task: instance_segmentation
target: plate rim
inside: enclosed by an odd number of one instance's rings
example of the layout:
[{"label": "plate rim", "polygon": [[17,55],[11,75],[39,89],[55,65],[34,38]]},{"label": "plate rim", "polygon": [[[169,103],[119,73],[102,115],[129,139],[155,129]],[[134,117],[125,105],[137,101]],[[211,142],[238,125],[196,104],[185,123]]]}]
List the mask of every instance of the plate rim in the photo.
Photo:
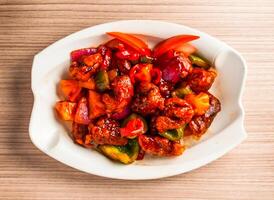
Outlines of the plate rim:
[{"label": "plate rim", "polygon": [[[33,136],[32,131],[32,126],[34,122],[33,115],[35,112],[35,107],[37,104],[37,94],[35,86],[34,75],[35,62],[39,57],[44,52],[68,40],[75,38],[79,34],[94,30],[103,26],[110,26],[117,23],[156,23],[182,27],[207,35],[211,37],[215,40],[220,41],[204,32],[194,29],[184,25],[162,21],[156,20],[120,20],[101,24],[89,27],[76,32],[69,35],[55,42],[44,49],[40,52],[35,55],[32,67],[31,81],[31,85],[34,98],[33,107],[31,114],[29,128],[29,135],[31,140],[34,145],[44,153],[58,161],[63,163],[68,166],[94,175],[110,178],[116,179],[131,180],[138,180],[155,179],[173,176],[190,171],[205,165],[219,158],[234,148],[244,140],[247,136],[243,123],[244,119],[244,109],[242,103],[243,90],[245,83],[247,66],[245,61],[239,52],[234,49],[225,43],[222,42],[222,45],[234,52],[238,56],[242,63],[243,69],[242,81],[240,86],[238,99],[237,103],[238,103],[240,113],[234,123],[230,124],[230,126],[221,131],[232,129],[236,126],[239,131],[239,136],[232,145],[231,143],[225,150],[224,148],[220,150],[213,155],[208,156],[207,158],[196,163],[192,163],[192,165],[183,169],[179,169],[178,165],[170,165],[168,170],[157,173],[152,173],[142,174],[141,178],[138,174],[129,176],[128,174],[122,175],[121,174],[117,175],[108,173],[107,174],[99,170],[86,170],[77,166],[68,163],[67,161],[60,159],[57,154],[46,150],[41,148],[36,144],[36,140]],[[151,168],[155,169],[155,166],[146,166],[147,168]]]}]

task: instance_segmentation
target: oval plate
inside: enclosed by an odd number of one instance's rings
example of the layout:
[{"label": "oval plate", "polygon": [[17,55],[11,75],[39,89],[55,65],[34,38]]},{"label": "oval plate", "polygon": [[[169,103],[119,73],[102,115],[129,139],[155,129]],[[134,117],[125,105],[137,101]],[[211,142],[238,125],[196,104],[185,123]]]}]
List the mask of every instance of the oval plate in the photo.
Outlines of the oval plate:
[{"label": "oval plate", "polygon": [[[32,89],[34,96],[34,103],[29,127],[30,137],[34,145],[46,154],[67,165],[82,171],[96,175],[112,178],[137,180],[144,179],[153,179],[171,176],[186,172],[202,166],[220,157],[226,153],[244,140],[247,136],[243,126],[243,120],[244,114],[241,99],[242,92],[246,71],[246,65],[244,60],[239,53],[224,43],[200,31],[181,25],[160,21],[138,20],[131,20],[127,21],[120,21],[103,24],[88,28],[70,35],[56,42],[40,52],[34,58],[32,69]],[[130,165],[124,165],[111,161],[96,151],[83,148],[75,144],[68,135],[69,130],[56,118],[54,110],[55,102],[59,100],[56,89],[58,82],[63,78],[67,72],[70,61],[70,52],[75,49],[98,45],[110,39],[105,33],[111,31],[115,31],[140,34],[148,43],[150,47],[159,41],[178,34],[191,34],[198,35],[202,38],[192,43],[199,49],[199,53],[210,61],[216,66],[219,75],[211,90],[220,100],[222,104],[222,111],[218,114],[204,138],[198,143],[188,148],[182,156],[169,158],[147,157],[143,161],[138,161]]]}]

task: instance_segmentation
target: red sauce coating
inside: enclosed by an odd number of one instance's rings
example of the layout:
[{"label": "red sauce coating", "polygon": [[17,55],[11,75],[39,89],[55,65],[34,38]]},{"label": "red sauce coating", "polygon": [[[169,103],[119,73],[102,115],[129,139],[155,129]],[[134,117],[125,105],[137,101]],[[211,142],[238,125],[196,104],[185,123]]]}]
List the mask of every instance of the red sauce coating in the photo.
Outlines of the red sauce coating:
[{"label": "red sauce coating", "polygon": [[[199,62],[193,63],[192,55],[197,49],[188,42],[200,38],[196,36],[176,36],[159,43],[155,49],[149,49],[145,42],[133,35],[111,31],[109,35],[116,38],[96,47],[89,47],[71,51],[71,62],[69,68],[70,79],[60,81],[59,89],[64,99],[56,103],[55,109],[61,120],[72,121],[71,137],[76,143],[87,148],[95,148],[99,145],[114,145],[113,148],[121,149],[121,152],[138,160],[143,159],[145,154],[151,154],[159,156],[179,156],[184,152],[185,148],[180,138],[175,140],[170,138],[162,133],[185,127],[184,136],[192,135],[198,138],[205,134],[217,114],[221,109],[221,104],[219,100],[208,92],[217,76],[217,72],[211,68],[205,69]],[[131,140],[137,141],[137,148],[129,145],[135,144]],[[193,57],[197,58],[197,54]],[[134,150],[139,152],[132,152]]]}]

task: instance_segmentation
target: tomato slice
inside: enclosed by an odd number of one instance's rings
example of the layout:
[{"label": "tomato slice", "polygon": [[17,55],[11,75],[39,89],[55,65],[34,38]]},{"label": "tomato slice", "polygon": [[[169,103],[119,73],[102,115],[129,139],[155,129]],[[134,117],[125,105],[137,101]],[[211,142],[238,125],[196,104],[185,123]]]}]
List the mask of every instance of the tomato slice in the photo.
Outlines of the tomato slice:
[{"label": "tomato slice", "polygon": [[115,39],[113,39],[111,40],[106,43],[105,42],[105,46],[107,46],[109,48],[114,49],[123,50],[125,49],[125,45],[121,40]]},{"label": "tomato slice", "polygon": [[114,37],[128,45],[133,48],[141,54],[144,55],[150,54],[149,53],[148,45],[145,42],[138,38],[130,34],[119,32],[107,32],[107,34]]},{"label": "tomato slice", "polygon": [[201,37],[198,36],[190,35],[178,35],[167,39],[162,42],[159,43],[154,49],[154,56],[157,57],[161,56],[161,55],[170,50],[178,48],[184,44],[186,43],[197,39]]}]

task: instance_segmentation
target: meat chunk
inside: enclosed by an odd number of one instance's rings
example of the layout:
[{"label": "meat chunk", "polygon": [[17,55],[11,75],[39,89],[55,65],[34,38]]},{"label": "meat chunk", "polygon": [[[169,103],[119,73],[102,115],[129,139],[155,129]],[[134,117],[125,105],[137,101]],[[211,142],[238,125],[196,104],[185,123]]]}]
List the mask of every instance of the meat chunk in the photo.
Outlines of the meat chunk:
[{"label": "meat chunk", "polygon": [[158,135],[158,131],[156,127],[156,120],[158,116],[156,115],[152,117],[151,117],[149,125],[149,134],[152,135]]},{"label": "meat chunk", "polygon": [[140,135],[138,138],[139,145],[141,146],[142,150],[146,152],[147,153],[156,155],[161,156],[176,156],[180,155],[184,152],[185,148],[184,146],[176,142],[171,141],[165,138],[158,136],[154,136]]},{"label": "meat chunk", "polygon": [[123,145],[127,144],[128,140],[126,138],[122,138],[119,130],[120,126],[118,122],[112,119],[106,118],[101,118],[96,122],[95,126],[91,127],[90,128],[90,132],[92,141],[97,144],[102,144],[119,145]]},{"label": "meat chunk", "polygon": [[122,75],[124,76],[119,76],[115,78],[112,84],[112,88],[116,99],[121,103],[126,100],[127,104],[131,101],[131,99],[134,94],[134,89],[132,84],[128,75]]},{"label": "meat chunk", "polygon": [[117,76],[114,80],[111,85],[111,87],[113,91],[114,96],[112,96],[109,94],[107,94],[107,93],[102,96],[102,100],[105,104],[107,108],[107,112],[122,112],[128,105],[131,101],[132,98],[134,94],[134,89],[129,77],[130,76],[124,75],[122,76]]},{"label": "meat chunk", "polygon": [[84,57],[82,62],[80,65],[79,63],[75,61],[71,63],[69,70],[71,76],[78,80],[82,81],[86,81],[94,74],[98,71],[99,67],[103,61],[101,54],[97,53],[95,54]]},{"label": "meat chunk", "polygon": [[185,130],[185,135],[193,135],[199,137],[201,137],[207,130],[211,124],[218,112],[220,112],[221,108],[221,105],[219,100],[211,94],[209,94],[210,100],[210,106],[208,110],[204,115],[198,116],[194,116],[192,120],[189,123]]},{"label": "meat chunk", "polygon": [[118,67],[118,69],[120,73],[120,74],[125,75],[129,74],[129,72],[131,68],[131,64],[128,60],[124,60],[118,59],[116,56],[114,60],[111,64],[112,64],[112,68],[117,69]]},{"label": "meat chunk", "polygon": [[179,119],[180,120],[175,120],[170,118],[166,116],[159,116],[158,118],[157,116],[156,123],[156,128],[160,134],[161,133],[162,133],[168,130],[176,129],[181,127],[184,123],[185,125],[184,121],[183,121]]},{"label": "meat chunk", "polygon": [[140,83],[136,88],[136,93],[139,94],[145,95],[151,90],[156,87],[158,87],[153,84],[154,83],[146,82],[140,82]]},{"label": "meat chunk", "polygon": [[192,90],[196,92],[199,92],[208,91],[212,85],[214,81],[216,76],[217,76],[216,72],[212,70],[210,71],[205,70],[200,68],[194,68],[188,78],[188,83]]},{"label": "meat chunk", "polygon": [[85,136],[89,133],[88,129],[88,125],[79,124],[75,122],[73,122],[72,127],[72,137],[75,142],[81,145],[83,145],[85,140]]},{"label": "meat chunk", "polygon": [[159,110],[163,110],[164,106],[164,98],[161,96],[160,91],[158,87],[151,83],[146,83],[142,84],[142,83],[138,86],[136,98],[134,99],[131,107],[132,111],[136,112],[145,116],[149,115],[154,114]]},{"label": "meat chunk", "polygon": [[194,112],[192,106],[183,99],[177,97],[173,97],[165,100],[165,107],[164,111],[165,115],[169,117],[174,118],[182,119],[186,123],[190,121],[190,120],[193,116]]},{"label": "meat chunk", "polygon": [[212,95],[213,94],[208,93],[210,100],[209,98],[210,106],[207,112],[205,113],[205,117],[214,117],[218,114],[217,113],[221,111],[221,104],[219,100],[219,99]]},{"label": "meat chunk", "polygon": [[161,95],[165,98],[169,98],[171,95],[171,91],[175,90],[174,89],[174,84],[173,84],[162,79],[161,78],[159,85],[158,85]]},{"label": "meat chunk", "polygon": [[194,112],[190,104],[188,104],[185,100],[178,98],[170,98],[165,100],[165,107],[162,116],[158,116],[155,122],[155,126],[157,130],[161,133],[165,132],[165,131],[179,128],[190,121],[194,114]]}]

